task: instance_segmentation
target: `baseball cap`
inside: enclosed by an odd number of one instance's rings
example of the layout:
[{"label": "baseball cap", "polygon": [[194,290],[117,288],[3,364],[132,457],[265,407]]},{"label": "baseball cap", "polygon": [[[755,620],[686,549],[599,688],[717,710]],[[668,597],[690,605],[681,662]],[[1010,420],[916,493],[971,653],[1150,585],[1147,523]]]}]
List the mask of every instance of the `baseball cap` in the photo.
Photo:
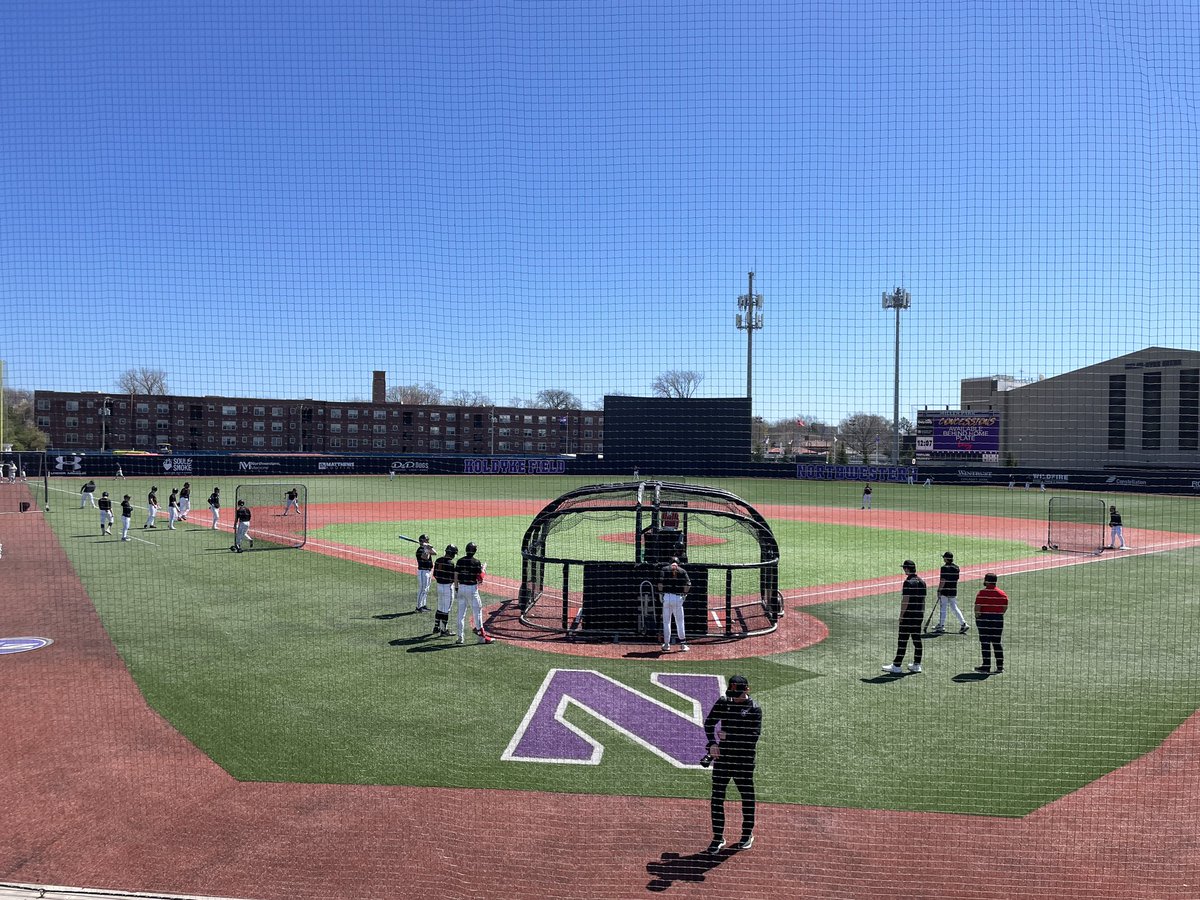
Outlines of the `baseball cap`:
[{"label": "baseball cap", "polygon": [[950,560],[954,558],[954,554],[950,551],[946,551],[943,555],[944,559]]},{"label": "baseball cap", "polygon": [[739,687],[743,689],[748,690],[749,685],[748,680],[745,676],[739,675],[732,675],[728,681],[728,685],[730,688]]},{"label": "baseball cap", "polygon": [[902,568],[907,569],[911,568],[914,569],[917,567],[914,561],[910,559],[905,559],[902,564]]}]

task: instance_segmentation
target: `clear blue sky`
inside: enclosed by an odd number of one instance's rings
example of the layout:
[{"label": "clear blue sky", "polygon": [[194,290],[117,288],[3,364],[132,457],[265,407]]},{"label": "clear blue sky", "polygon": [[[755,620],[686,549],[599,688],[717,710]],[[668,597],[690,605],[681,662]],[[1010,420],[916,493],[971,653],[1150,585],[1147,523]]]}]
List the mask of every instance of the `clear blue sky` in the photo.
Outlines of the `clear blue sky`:
[{"label": "clear blue sky", "polygon": [[902,416],[921,405],[957,404],[959,378],[990,374],[1053,375],[1153,344],[1197,349],[1200,287],[1200,13],[1192,2],[853,2],[616,2],[609,0],[499,2],[40,2],[12,0],[0,12],[0,348],[10,387],[107,391],[129,366],[164,368],[175,392],[342,398],[369,396],[371,370],[387,369],[390,380],[485,392],[499,402],[555,386],[595,403],[607,391],[642,395],[666,368],[703,371],[702,395],[744,395],[746,339],[732,321],[750,269],[765,300],[765,329],[755,335],[755,410],[770,419],[797,414],[835,421],[858,410],[891,415],[893,314],[880,309],[880,293],[902,283],[914,299],[904,318]]}]

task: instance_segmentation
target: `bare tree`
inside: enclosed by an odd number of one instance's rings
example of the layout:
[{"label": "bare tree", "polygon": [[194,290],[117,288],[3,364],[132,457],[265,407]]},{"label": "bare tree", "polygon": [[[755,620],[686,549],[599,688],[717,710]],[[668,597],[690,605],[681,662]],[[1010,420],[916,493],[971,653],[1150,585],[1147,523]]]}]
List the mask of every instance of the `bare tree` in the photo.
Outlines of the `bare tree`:
[{"label": "bare tree", "polygon": [[672,370],[659,375],[651,385],[654,396],[673,398],[687,398],[693,395],[705,377],[702,373],[692,371]]},{"label": "bare tree", "polygon": [[128,369],[119,376],[116,383],[119,391],[132,395],[141,395],[162,396],[168,394],[167,374],[164,370],[141,367],[136,369]]},{"label": "bare tree", "polygon": [[577,410],[582,408],[581,402],[577,396],[568,391],[560,389],[547,389],[539,392],[534,399],[535,406],[552,409]]},{"label": "bare tree", "polygon": [[514,396],[509,399],[507,406],[511,408],[525,408],[529,406],[529,401],[518,396]]},{"label": "bare tree", "polygon": [[891,423],[881,416],[873,414],[856,413],[843,420],[839,425],[839,436],[846,449],[859,457],[864,465],[869,463],[872,456],[882,449],[886,451],[890,444],[892,433]]},{"label": "bare tree", "polygon": [[387,389],[386,398],[388,402],[409,405],[436,405],[442,402],[443,393],[441,389],[428,382],[424,384],[398,385]]},{"label": "bare tree", "polygon": [[472,407],[489,406],[493,405],[491,398],[480,392],[472,392],[464,390],[458,390],[449,395],[447,402],[452,405]]}]

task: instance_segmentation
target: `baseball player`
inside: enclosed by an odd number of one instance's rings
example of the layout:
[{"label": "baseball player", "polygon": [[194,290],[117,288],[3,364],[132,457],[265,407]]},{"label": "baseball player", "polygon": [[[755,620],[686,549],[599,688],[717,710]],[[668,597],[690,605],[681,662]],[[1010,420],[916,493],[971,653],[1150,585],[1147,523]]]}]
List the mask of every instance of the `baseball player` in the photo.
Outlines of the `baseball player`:
[{"label": "baseball player", "polygon": [[235,512],[235,533],[234,544],[230,547],[231,551],[239,553],[244,552],[241,544],[244,538],[252,548],[254,540],[248,534],[252,516],[251,511],[245,504],[245,500],[238,500]]},{"label": "baseball player", "polygon": [[175,524],[179,517],[179,502],[177,489],[172,489],[168,499],[168,530],[175,530]]},{"label": "baseball player", "polygon": [[432,634],[449,635],[449,616],[455,600],[456,573],[454,559],[459,551],[455,545],[448,544],[443,555],[434,561],[432,573],[437,586],[438,599]]},{"label": "baseball player", "polygon": [[1111,536],[1110,541],[1110,549],[1126,549],[1127,546],[1123,537],[1123,530],[1122,517],[1120,513],[1114,505],[1110,505],[1109,512]]},{"label": "baseball player", "polygon": [[678,557],[672,557],[671,562],[660,571],[658,589],[662,604],[663,628],[664,639],[662,647],[662,652],[669,652],[671,643],[671,624],[674,619],[681,651],[687,652],[690,648],[686,642],[683,603],[691,588],[690,576],[680,564]]},{"label": "baseball player", "polygon": [[121,503],[121,512],[123,529],[121,539],[123,541],[129,541],[129,530],[131,526],[133,507],[130,499],[130,495],[125,494]]},{"label": "baseball player", "polygon": [[901,564],[906,577],[902,587],[902,598],[898,628],[898,637],[896,654],[892,664],[882,666],[883,672],[894,675],[903,675],[902,663],[907,649],[907,643],[911,639],[914,650],[914,662],[908,666],[908,671],[914,674],[922,673],[923,642],[921,633],[924,615],[924,605],[927,592],[926,583],[918,576],[915,561],[906,560]]},{"label": "baseball player", "polygon": [[486,566],[476,558],[477,548],[475,542],[469,542],[465,549],[465,555],[456,562],[455,567],[457,583],[458,619],[457,644],[463,644],[468,603],[470,604],[478,638],[478,643],[490,644],[494,639],[485,632],[482,614],[482,605],[479,593],[479,585],[483,580]]},{"label": "baseball player", "polygon": [[219,486],[214,488],[208,499],[209,506],[212,516],[211,530],[217,530],[219,525],[220,509],[220,499]]},{"label": "baseball player", "polygon": [[951,610],[959,621],[959,634],[966,634],[970,628],[957,603],[957,590],[960,574],[960,569],[954,562],[954,554],[950,551],[946,551],[943,555],[944,563],[940,570],[940,577],[938,591],[938,598],[940,611],[938,625],[931,634],[938,635],[944,634],[948,610]]},{"label": "baseball player", "polygon": [[282,516],[288,515],[288,512],[294,508],[298,516],[301,511],[298,501],[298,489],[293,487],[285,493],[285,506]]},{"label": "baseball player", "polygon": [[147,520],[143,527],[144,529],[151,528],[156,528],[155,522],[158,510],[157,486],[152,486],[147,496],[148,511]]},{"label": "baseball player", "polygon": [[101,535],[111,534],[111,527],[114,520],[112,510],[112,502],[109,496],[108,492],[104,491],[98,502],[100,521]]},{"label": "baseball player", "polygon": [[432,578],[434,562],[434,551],[427,535],[421,534],[418,539],[418,546],[415,552],[417,567],[418,587],[416,601],[416,612],[428,611],[427,596]]},{"label": "baseball player", "polygon": [[866,483],[864,486],[862,498],[862,504],[860,508],[868,510],[872,508],[872,496],[873,490],[870,483]]},{"label": "baseball player", "polygon": [[125,476],[121,467],[118,465],[116,469],[115,478],[124,480]]},{"label": "baseball player", "polygon": [[11,461],[6,464],[6,468],[8,480],[9,483],[15,483],[17,476],[17,465]]},{"label": "baseball player", "polygon": [[190,482],[185,482],[179,492],[179,521],[186,521],[191,508],[191,489]]},{"label": "baseball player", "polygon": [[90,502],[93,508],[97,508],[97,505],[94,494],[96,488],[96,484],[94,480],[89,480],[81,487],[80,508],[84,508],[86,503]]}]

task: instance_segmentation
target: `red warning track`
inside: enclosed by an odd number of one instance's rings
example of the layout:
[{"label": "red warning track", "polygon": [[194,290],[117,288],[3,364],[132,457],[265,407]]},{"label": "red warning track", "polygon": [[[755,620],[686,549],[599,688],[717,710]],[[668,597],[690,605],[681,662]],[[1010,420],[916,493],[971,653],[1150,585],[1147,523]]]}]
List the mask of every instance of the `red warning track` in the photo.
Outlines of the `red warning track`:
[{"label": "red warning track", "polygon": [[[50,529],[33,513],[15,527],[5,521],[0,576],[5,634],[51,636],[56,642],[45,650],[0,657],[0,711],[5,797],[0,807],[0,881],[94,886],[113,889],[283,900],[319,900],[351,896],[368,900],[437,896],[541,900],[546,897],[603,898],[656,895],[707,898],[789,896],[835,900],[888,896],[956,900],[1059,897],[1074,900],[1153,900],[1197,897],[1200,874],[1195,797],[1200,795],[1200,715],[1194,715],[1154,751],[1023,819],[1013,819],[760,804],[758,838],[754,851],[709,859],[697,853],[708,840],[708,801],[552,794],[525,791],[244,783],[232,779],[146,706]],[[905,738],[897,745],[928,752],[917,740]],[[454,716],[487,715],[485,710],[454,710]]]}]

